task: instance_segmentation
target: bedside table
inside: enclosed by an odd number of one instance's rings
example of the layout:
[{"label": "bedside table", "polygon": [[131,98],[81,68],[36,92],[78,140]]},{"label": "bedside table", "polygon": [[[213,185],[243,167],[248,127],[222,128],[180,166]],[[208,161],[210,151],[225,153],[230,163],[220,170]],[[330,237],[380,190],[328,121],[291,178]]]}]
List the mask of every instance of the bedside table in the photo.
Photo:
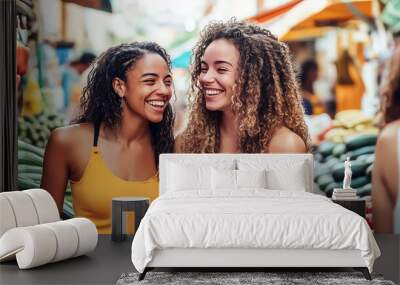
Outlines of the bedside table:
[{"label": "bedside table", "polygon": [[125,240],[127,236],[127,225],[126,214],[130,212],[134,212],[135,214],[134,226],[136,231],[149,206],[149,199],[145,197],[116,197],[112,199],[112,236],[111,234],[112,241],[116,241],[119,242]]},{"label": "bedside table", "polygon": [[333,202],[340,205],[345,208],[354,212],[360,215],[361,217],[365,218],[365,213],[366,201],[361,199],[355,200],[334,200],[332,199]]}]

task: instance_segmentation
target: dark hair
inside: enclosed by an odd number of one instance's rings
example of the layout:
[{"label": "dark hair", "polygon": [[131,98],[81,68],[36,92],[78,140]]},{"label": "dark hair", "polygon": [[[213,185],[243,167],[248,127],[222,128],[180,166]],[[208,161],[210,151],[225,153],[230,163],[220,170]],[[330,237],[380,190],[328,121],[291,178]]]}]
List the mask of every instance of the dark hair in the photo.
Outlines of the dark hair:
[{"label": "dark hair", "polygon": [[354,80],[352,78],[350,74],[350,70],[349,69],[351,65],[354,65],[354,62],[348,50],[343,50],[336,63],[337,71],[337,83],[343,85],[350,85],[354,84]]},{"label": "dark hair", "polygon": [[307,87],[308,81],[309,72],[313,70],[318,70],[318,66],[317,62],[313,59],[309,59],[307,60],[306,60],[301,64],[300,71],[299,75],[300,85],[303,90],[307,90],[308,86]]},{"label": "dark hair", "polygon": [[384,124],[387,124],[391,122],[400,118],[400,48],[396,49],[391,59],[390,64],[389,71],[387,77],[385,80],[381,94],[381,110],[383,113]]},{"label": "dark hair", "polygon": [[96,58],[96,55],[90,52],[85,52],[81,54],[80,57],[72,61],[71,60],[71,64],[77,64],[75,63],[85,64],[89,65],[93,63],[93,62]]},{"label": "dark hair", "polygon": [[182,152],[196,153],[207,152],[219,152],[220,137],[219,128],[220,112],[211,111],[207,110],[204,97],[198,80],[201,72],[201,60],[207,47],[215,40],[224,39],[231,41],[240,53],[237,83],[237,91],[233,94],[231,107],[239,121],[240,152],[249,153],[268,152],[268,147],[273,134],[280,127],[285,126],[300,136],[309,148],[309,137],[307,127],[304,120],[304,113],[301,103],[301,96],[299,92],[288,47],[277,39],[270,31],[259,26],[232,19],[227,22],[213,22],[207,25],[201,33],[200,38],[193,52],[193,63],[191,77],[192,91],[190,95],[191,111],[187,128],[182,134]]},{"label": "dark hair", "polygon": [[[86,86],[83,90],[83,95],[81,99],[81,114],[75,122],[79,123],[88,122],[95,124],[104,123],[108,128],[112,129],[119,126],[121,122],[122,100],[115,92],[112,82],[114,78],[119,78],[126,82],[128,71],[132,69],[137,61],[142,58],[145,54],[152,53],[160,55],[165,61],[170,69],[171,67],[171,61],[169,56],[163,48],[154,42],[134,42],[127,44],[123,44],[110,48],[99,56],[91,68]],[[172,152],[174,143],[173,132],[173,127],[174,115],[169,102],[164,112],[162,121],[158,123],[149,122],[156,163],[158,167],[158,157],[160,153],[165,153]]]}]

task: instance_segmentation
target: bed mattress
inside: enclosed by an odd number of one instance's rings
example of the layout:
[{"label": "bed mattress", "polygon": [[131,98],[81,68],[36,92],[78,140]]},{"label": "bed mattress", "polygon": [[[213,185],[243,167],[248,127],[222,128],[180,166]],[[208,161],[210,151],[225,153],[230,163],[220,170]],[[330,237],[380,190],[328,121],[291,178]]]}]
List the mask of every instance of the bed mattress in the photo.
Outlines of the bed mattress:
[{"label": "bed mattress", "polygon": [[375,259],[381,254],[366,220],[354,213],[332,202],[328,198],[307,192],[258,189],[242,189],[238,191],[231,191],[227,190],[217,192],[192,190],[166,193],[155,200],[150,206],[137,231],[132,244],[132,261],[136,269],[141,273],[153,258],[155,250],[178,248],[183,249],[220,249],[224,248],[267,249],[306,249],[359,250],[366,266],[371,272]]}]

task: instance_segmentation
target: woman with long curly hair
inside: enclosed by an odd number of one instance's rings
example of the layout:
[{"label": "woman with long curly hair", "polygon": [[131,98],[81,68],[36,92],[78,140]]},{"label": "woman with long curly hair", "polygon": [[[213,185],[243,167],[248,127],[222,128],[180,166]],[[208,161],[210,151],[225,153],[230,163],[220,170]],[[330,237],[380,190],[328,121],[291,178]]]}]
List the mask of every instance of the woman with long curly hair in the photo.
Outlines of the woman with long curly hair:
[{"label": "woman with long curly hair", "polygon": [[375,231],[379,233],[393,233],[400,234],[400,45],[395,51],[390,61],[390,65],[389,72],[382,90],[382,94],[381,109],[383,117],[384,125],[378,137],[375,154],[375,158],[372,176],[373,221]]},{"label": "woman with long curly hair", "polygon": [[63,207],[64,193],[69,180],[71,184],[75,215],[90,218],[96,225],[99,233],[111,233],[111,199],[116,196],[144,196],[152,200],[158,196],[158,158],[160,153],[172,152],[174,144],[173,133],[173,113],[169,101],[172,95],[171,61],[165,50],[154,42],[135,43],[123,44],[110,48],[100,56],[92,66],[81,102],[82,113],[74,125],[57,129],[52,132],[46,147],[41,187],[49,191],[55,200],[60,212]]},{"label": "woman with long curly hair", "polygon": [[239,152],[246,153],[273,152],[277,153],[306,152],[309,148],[309,137],[307,128],[304,121],[304,113],[301,103],[301,96],[299,92],[287,46],[281,42],[267,30],[258,26],[234,20],[225,23],[217,22],[209,24],[202,32],[199,41],[194,49],[194,59],[191,76],[192,90],[189,96],[191,109],[187,128],[177,137],[176,146],[176,152],[198,153]]}]

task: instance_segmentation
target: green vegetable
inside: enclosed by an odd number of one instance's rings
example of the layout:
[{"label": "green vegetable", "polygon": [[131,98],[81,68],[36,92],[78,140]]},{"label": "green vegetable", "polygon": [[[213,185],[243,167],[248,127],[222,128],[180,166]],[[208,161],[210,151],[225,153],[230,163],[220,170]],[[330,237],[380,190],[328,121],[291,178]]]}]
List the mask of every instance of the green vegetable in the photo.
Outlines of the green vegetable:
[{"label": "green vegetable", "polygon": [[371,154],[368,158],[365,159],[365,163],[367,163],[369,165],[373,164],[373,163],[375,160],[375,154]]},{"label": "green vegetable", "polygon": [[74,212],[72,202],[68,201],[68,199],[64,199],[63,209],[64,219],[73,218],[74,216]]},{"label": "green vegetable", "polygon": [[361,135],[354,136],[350,138],[346,141],[346,146],[347,150],[351,151],[357,149],[367,146],[371,146],[376,144],[377,139],[377,135],[373,134],[359,134]]},{"label": "green vegetable", "polygon": [[373,154],[375,151],[375,145],[371,145],[369,146],[365,146],[361,148],[357,149],[347,153],[347,157],[348,155],[352,161],[353,160],[357,158],[358,156],[366,154]]},{"label": "green vegetable", "polygon": [[320,153],[316,152],[314,155],[314,160],[317,162],[322,162],[323,158],[323,157]]},{"label": "green vegetable", "polygon": [[40,156],[34,153],[23,150],[19,150],[17,156],[18,154],[18,164],[27,164],[31,165],[42,166],[43,164],[43,157]]},{"label": "green vegetable", "polygon": [[40,184],[30,179],[19,177],[17,179],[17,186],[19,190],[23,190],[35,188],[40,188]]},{"label": "green vegetable", "polygon": [[333,193],[334,188],[342,188],[342,183],[340,182],[332,182],[327,185],[323,191],[326,193],[327,197],[331,197]]},{"label": "green vegetable", "polygon": [[18,172],[19,174],[24,173],[35,173],[42,174],[43,168],[39,166],[26,164],[19,164],[18,167]]},{"label": "green vegetable", "polygon": [[332,176],[333,175],[327,174],[323,175],[321,175],[316,181],[318,185],[321,190],[326,188],[330,183],[335,182]]},{"label": "green vegetable", "polygon": [[369,180],[368,178],[364,176],[359,176],[361,177],[358,177],[354,179],[352,179],[351,183],[351,187],[356,189],[361,187],[369,183],[370,182],[370,178]]},{"label": "green vegetable", "polygon": [[374,154],[373,153],[371,154],[363,154],[359,156],[358,156],[356,160],[359,161],[363,162],[369,165],[373,162],[374,158]]},{"label": "green vegetable", "polygon": [[21,140],[18,140],[18,150],[25,150],[36,154],[40,156],[44,156],[44,149],[34,146],[25,142]]},{"label": "green vegetable", "polygon": [[[355,178],[361,176],[365,174],[365,169],[369,166],[365,163],[360,161],[355,160],[357,161],[351,161],[352,177]],[[333,178],[337,181],[343,181],[344,175],[344,170],[345,168],[343,163],[342,163],[333,167],[332,172]]]},{"label": "green vegetable", "polygon": [[338,158],[331,156],[330,155],[330,159],[326,161],[325,165],[327,165],[330,169],[330,173],[332,172],[333,166],[334,168],[337,164],[341,164],[342,163]]},{"label": "green vegetable", "polygon": [[371,194],[372,189],[372,185],[373,184],[369,183],[357,189],[357,195],[361,197],[368,196],[372,195]]},{"label": "green vegetable", "polygon": [[340,158],[340,156],[346,152],[346,145],[342,143],[336,145],[335,146],[332,151],[332,153],[335,157]]},{"label": "green vegetable", "polygon": [[321,142],[319,146],[317,151],[323,155],[325,157],[326,157],[332,154],[333,148],[335,147],[335,143],[328,141],[323,141],[325,142]]},{"label": "green vegetable", "polygon": [[317,180],[321,175],[330,174],[331,172],[331,167],[325,163],[320,163],[322,164],[317,164],[315,165],[314,174],[314,181],[318,181]]},{"label": "green vegetable", "polygon": [[42,178],[42,174],[40,173],[19,173],[18,176],[24,179],[30,179],[40,184],[41,178]]},{"label": "green vegetable", "polygon": [[366,176],[367,177],[371,179],[372,175],[373,167],[374,164],[372,164],[367,167],[365,172]]}]

